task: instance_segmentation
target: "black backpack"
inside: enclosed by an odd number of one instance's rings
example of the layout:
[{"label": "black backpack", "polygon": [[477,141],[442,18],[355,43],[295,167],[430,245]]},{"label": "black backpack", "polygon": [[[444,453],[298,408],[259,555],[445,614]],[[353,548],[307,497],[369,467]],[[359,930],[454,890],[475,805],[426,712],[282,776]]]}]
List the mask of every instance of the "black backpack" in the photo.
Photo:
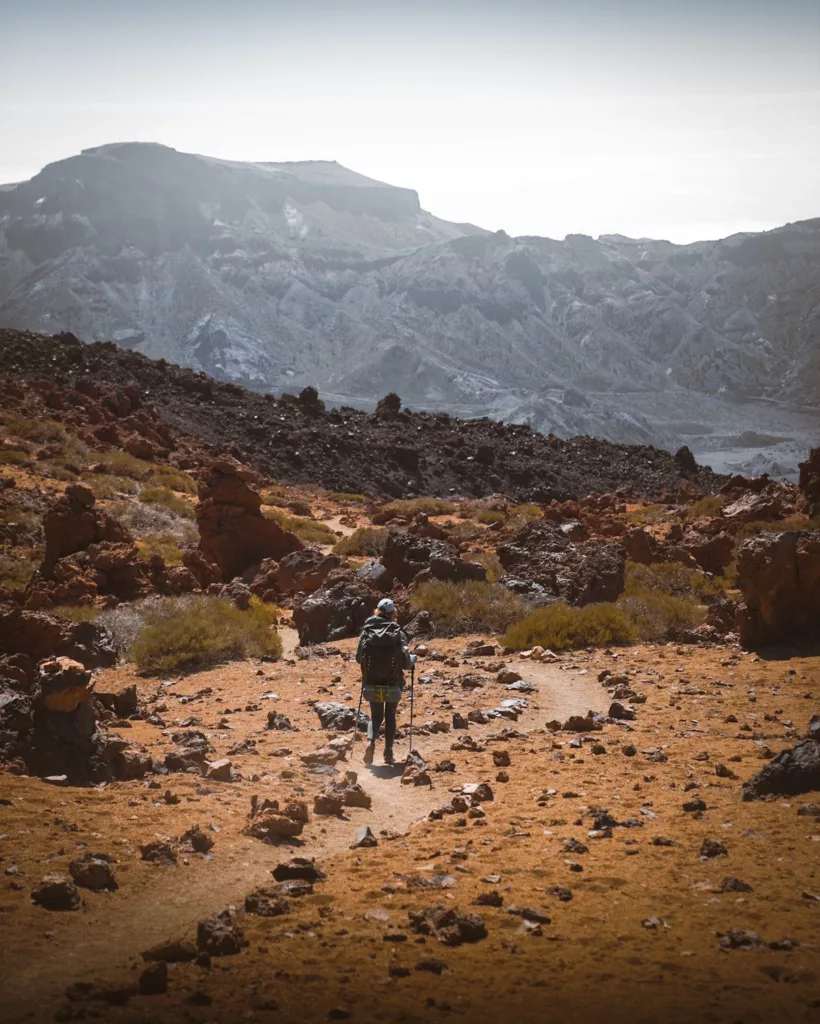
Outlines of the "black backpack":
[{"label": "black backpack", "polygon": [[400,682],[403,660],[402,634],[399,625],[393,622],[387,622],[384,626],[368,629],[365,637],[362,663],[364,684],[370,686],[384,686]]}]

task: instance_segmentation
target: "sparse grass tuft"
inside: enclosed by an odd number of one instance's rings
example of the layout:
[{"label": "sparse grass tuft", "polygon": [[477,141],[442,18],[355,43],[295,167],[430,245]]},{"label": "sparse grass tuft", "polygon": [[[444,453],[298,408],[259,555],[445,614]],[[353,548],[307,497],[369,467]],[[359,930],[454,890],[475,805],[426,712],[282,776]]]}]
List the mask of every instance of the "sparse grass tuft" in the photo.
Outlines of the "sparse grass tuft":
[{"label": "sparse grass tuft", "polygon": [[812,519],[800,516],[795,516],[779,521],[757,521],[745,523],[739,530],[737,535],[738,541],[765,533],[816,531],[820,530],[820,519]]},{"label": "sparse grass tuft", "polygon": [[150,463],[137,458],[122,450],[112,449],[98,456],[97,462],[106,467],[107,472],[111,475],[128,477],[134,480],[143,480],[149,477],[156,468]]},{"label": "sparse grass tuft", "polygon": [[326,497],[341,504],[349,504],[360,505],[368,503],[369,499],[365,494],[342,492],[327,492]]},{"label": "sparse grass tuft", "polygon": [[685,520],[691,520],[697,518],[713,518],[720,515],[727,500],[725,495],[708,495],[696,501],[688,507],[684,515]]},{"label": "sparse grass tuft", "polygon": [[493,552],[482,552],[471,552],[467,553],[463,556],[466,561],[474,562],[482,565],[485,569],[487,573],[487,580],[491,583],[497,582],[504,574],[504,569],[497,555]]},{"label": "sparse grass tuft", "polygon": [[105,474],[83,474],[83,484],[89,488],[97,499],[105,500],[124,495],[133,495],[137,493],[137,486],[134,481],[126,477],[118,477]]},{"label": "sparse grass tuft", "polygon": [[344,555],[358,555],[374,557],[380,557],[384,552],[388,530],[384,528],[370,526],[357,528],[351,535],[339,539],[334,547],[334,553]]},{"label": "sparse grass tuft", "polygon": [[478,539],[483,535],[484,529],[475,523],[468,520],[461,520],[450,524],[445,524],[448,540],[455,544],[464,543],[468,543]]},{"label": "sparse grass tuft", "polygon": [[6,588],[12,590],[25,589],[41,560],[41,553],[27,548],[21,555],[0,554],[0,588]]},{"label": "sparse grass tuft", "polygon": [[626,517],[627,521],[634,525],[648,525],[657,524],[674,518],[673,514],[666,511],[662,505],[658,504],[653,504],[635,509],[627,513]]},{"label": "sparse grass tuft", "polygon": [[526,614],[529,606],[522,598],[501,586],[484,581],[470,581],[458,583],[431,581],[420,585],[411,595],[411,605],[414,611],[427,610],[430,614],[438,634],[481,632],[496,634],[506,629],[516,620]]},{"label": "sparse grass tuft", "polygon": [[283,530],[293,533],[304,543],[310,545],[318,545],[335,544],[338,538],[332,529],[322,522],[291,515],[279,509],[268,508],[263,512],[266,517],[276,522]]},{"label": "sparse grass tuft", "polygon": [[176,492],[192,495],[197,494],[197,486],[194,480],[189,474],[170,466],[158,466],[153,471],[151,475],[153,481],[157,484]]},{"label": "sparse grass tuft", "polygon": [[443,499],[428,497],[421,497],[409,499],[397,499],[384,506],[379,512],[399,517],[411,518],[420,513],[432,516],[451,515],[456,512],[458,506],[455,502]]},{"label": "sparse grass tuft", "polygon": [[52,608],[48,609],[48,614],[53,615],[76,622],[95,622],[101,613],[100,607],[93,605],[59,605]]},{"label": "sparse grass tuft", "polygon": [[140,502],[165,508],[178,515],[190,519],[196,518],[193,504],[187,500],[179,497],[167,487],[154,485],[144,486],[139,495]]},{"label": "sparse grass tuft", "polygon": [[273,627],[278,610],[255,600],[247,611],[240,611],[224,598],[191,595],[186,597],[161,599],[145,609],[142,624],[130,649],[130,656],[142,673],[159,674],[201,668],[223,661],[265,656],[281,657],[283,643]]},{"label": "sparse grass tuft", "polygon": [[30,462],[31,458],[26,452],[5,447],[0,449],[0,465],[17,466],[21,466]]},{"label": "sparse grass tuft", "polygon": [[162,557],[164,562],[168,566],[181,564],[183,552],[177,535],[169,533],[157,533],[144,535],[137,543],[141,558],[150,559],[154,554]]},{"label": "sparse grass tuft", "polygon": [[558,601],[549,605],[532,610],[527,616],[510,627],[501,640],[503,644],[518,650],[525,650],[538,645],[551,650],[565,650],[591,646],[627,643],[637,638],[637,632],[630,619],[619,606],[613,603],[590,604],[580,608],[568,606],[564,601]]},{"label": "sparse grass tuft", "polygon": [[181,547],[196,542],[198,535],[196,527],[189,518],[181,516],[166,508],[154,505],[145,504],[135,501],[120,501],[108,506],[107,512],[119,521],[137,538],[143,538],[149,535],[160,533],[174,535]]},{"label": "sparse grass tuft", "polygon": [[69,443],[70,436],[62,425],[52,420],[46,419],[38,419],[23,417],[13,413],[3,413],[3,423],[10,433],[19,438],[39,444]]},{"label": "sparse grass tuft", "polygon": [[674,595],[647,588],[634,587],[619,599],[617,607],[627,616],[635,628],[637,637],[645,641],[675,640],[684,632],[694,629],[704,621],[705,609],[692,597]]}]

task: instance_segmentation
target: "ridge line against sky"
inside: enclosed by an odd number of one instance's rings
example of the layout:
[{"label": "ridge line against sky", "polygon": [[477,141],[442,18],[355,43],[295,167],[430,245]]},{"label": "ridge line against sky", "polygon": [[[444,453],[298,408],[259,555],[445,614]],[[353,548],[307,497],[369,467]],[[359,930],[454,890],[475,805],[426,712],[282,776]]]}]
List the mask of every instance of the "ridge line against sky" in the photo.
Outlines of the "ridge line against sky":
[{"label": "ridge line against sky", "polygon": [[441,218],[524,234],[562,238],[570,232],[655,237],[684,242],[767,228],[820,215],[820,4],[803,0],[666,0],[508,1],[505,5],[463,0],[331,3],[326,0],[234,0],[229,9],[213,0],[144,0],[138,7],[120,0],[28,0],[5,13],[0,50],[0,181],[26,180],[46,164],[105,143],[126,140],[152,141],[225,159],[259,161],[333,159],[372,178],[418,190],[423,207]]}]

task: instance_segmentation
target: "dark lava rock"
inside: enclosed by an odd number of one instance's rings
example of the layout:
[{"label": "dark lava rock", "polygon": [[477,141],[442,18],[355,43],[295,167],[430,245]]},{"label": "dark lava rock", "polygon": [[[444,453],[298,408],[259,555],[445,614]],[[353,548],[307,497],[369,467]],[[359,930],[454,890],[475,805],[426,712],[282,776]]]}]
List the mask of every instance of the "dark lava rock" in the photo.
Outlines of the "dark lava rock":
[{"label": "dark lava rock", "polygon": [[[341,703],[325,702],[317,702],[313,707],[319,718],[322,729],[337,731],[347,731],[353,729],[356,718],[357,709]],[[367,719],[364,713],[359,713],[359,730],[367,730]]]},{"label": "dark lava rock", "polygon": [[720,888],[722,892],[737,892],[744,893],[753,891],[752,886],[735,877],[725,877],[722,882]]},{"label": "dark lava rock", "polygon": [[461,911],[454,907],[447,907],[439,905],[431,909],[408,912],[411,930],[423,935],[435,936],[443,945],[455,946],[465,943],[474,943],[487,937],[487,930],[481,917],[473,913]]},{"label": "dark lava rock", "polygon": [[706,802],[699,798],[693,800],[684,802],[682,806],[685,812],[704,812],[707,808]]},{"label": "dark lava rock", "polygon": [[547,889],[547,894],[552,896],[562,902],[568,902],[572,900],[572,893],[570,889],[558,886],[554,886]]},{"label": "dark lava rock", "polygon": [[287,900],[276,887],[262,887],[249,894],[246,898],[244,906],[247,913],[265,917],[276,917],[290,913],[290,906]]},{"label": "dark lava rock", "polygon": [[180,842],[190,847],[193,852],[203,854],[207,853],[214,845],[214,841],[212,837],[201,830],[198,826],[194,826],[186,831],[181,837]]},{"label": "dark lava rock", "polygon": [[761,949],[766,947],[766,943],[760,936],[753,932],[740,928],[734,928],[725,933],[717,933],[720,947],[727,950],[742,950]]},{"label": "dark lava rock", "polygon": [[198,923],[197,934],[197,949],[212,956],[220,956],[238,954],[247,943],[242,930],[236,923],[229,910],[223,910]]},{"label": "dark lava rock", "polygon": [[67,911],[79,909],[82,901],[77,887],[71,880],[60,874],[52,873],[45,876],[40,884],[31,892],[31,902],[48,910],[57,911]]},{"label": "dark lava rock", "polygon": [[69,865],[69,871],[74,881],[78,886],[96,891],[106,890],[113,891],[119,888],[107,858],[92,854],[86,854],[79,859],[72,861]]},{"label": "dark lava rock", "polygon": [[293,729],[291,722],[285,715],[275,711],[268,712],[267,723],[268,729],[280,731],[292,731]]},{"label": "dark lava rock", "polygon": [[728,850],[725,845],[718,841],[706,837],[703,841],[699,851],[699,857],[702,859],[710,859],[715,857],[728,855]]},{"label": "dark lava rock", "polygon": [[304,646],[323,643],[357,635],[361,630],[367,617],[372,614],[377,598],[371,588],[357,578],[343,579],[331,583],[333,573],[326,586],[312,594],[294,608],[293,621],[298,632],[300,645]]},{"label": "dark lava rock", "polygon": [[138,983],[138,990],[140,995],[156,995],[163,994],[167,991],[168,983],[168,972],[167,963],[163,961],[157,961],[149,965],[140,975]]},{"label": "dark lava rock", "polygon": [[197,950],[193,942],[183,939],[166,940],[148,950],[143,951],[141,955],[144,961],[149,962],[180,963],[191,962],[197,958]]},{"label": "dark lava rock", "polygon": [[610,706],[608,712],[608,716],[617,720],[622,720],[627,721],[636,719],[636,714],[634,710],[626,707],[619,702],[615,701]]},{"label": "dark lava rock", "polygon": [[154,841],[140,846],[141,858],[146,861],[163,866],[176,866],[178,861],[177,854],[173,847],[168,843],[161,841]]},{"label": "dark lava rock", "polygon": [[273,878],[278,882],[290,880],[301,880],[311,882],[322,881],[326,879],[326,874],[316,865],[314,860],[300,857],[295,857],[288,861],[280,863],[272,872]]},{"label": "dark lava rock", "polygon": [[784,750],[743,786],[743,801],[750,801],[769,795],[795,795],[812,791],[820,791],[820,741],[810,738],[802,741],[790,750]]},{"label": "dark lava rock", "polygon": [[369,848],[376,847],[378,843],[377,839],[368,826],[357,829],[354,842],[351,845],[350,849]]}]

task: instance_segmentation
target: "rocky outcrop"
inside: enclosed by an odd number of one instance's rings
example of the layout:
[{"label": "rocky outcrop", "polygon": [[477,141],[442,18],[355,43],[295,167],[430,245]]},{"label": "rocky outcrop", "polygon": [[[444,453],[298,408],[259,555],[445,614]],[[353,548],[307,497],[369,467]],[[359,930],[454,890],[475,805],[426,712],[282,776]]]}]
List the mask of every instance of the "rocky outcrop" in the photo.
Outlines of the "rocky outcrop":
[{"label": "rocky outcrop", "polygon": [[277,523],[264,517],[261,511],[262,498],[249,484],[255,478],[252,473],[227,460],[212,463],[200,486],[197,510],[197,521],[200,533],[200,548],[205,558],[219,567],[225,581],[241,575],[250,567],[270,558],[277,560],[292,552],[301,550],[302,544],[296,536],[281,529]]},{"label": "rocky outcrop", "polygon": [[738,606],[737,621],[741,642],[745,647],[756,648],[783,641],[817,640],[820,636],[820,532],[785,532],[762,534],[743,542],[738,549],[737,570],[738,586],[742,595],[742,603]]},{"label": "rocky outcrop", "polygon": [[820,715],[814,715],[810,723],[808,736],[791,749],[784,750],[743,785],[743,800],[749,801],[772,795],[793,795],[820,790]]},{"label": "rocky outcrop", "polygon": [[388,534],[381,562],[392,580],[406,585],[431,580],[454,582],[486,579],[486,570],[479,564],[462,560],[458,549],[445,541],[392,530]]},{"label": "rocky outcrop", "polygon": [[87,549],[91,545],[103,542],[117,543],[131,543],[132,539],[125,528],[95,507],[95,498],[90,489],[81,484],[70,484],[62,497],[57,500],[44,517],[45,555],[40,571],[45,578],[50,578],[59,559]]},{"label": "rocky outcrop", "polygon": [[281,592],[312,592],[319,589],[329,574],[342,566],[342,560],[338,555],[324,553],[316,549],[310,548],[291,553],[280,560],[276,574],[276,583]]},{"label": "rocky outcrop", "polygon": [[77,660],[87,667],[100,667],[112,665],[116,662],[116,654],[109,635],[103,628],[91,622],[73,622],[40,612],[22,610],[17,605],[5,604],[0,606],[0,654],[17,655],[26,655],[35,662],[54,656],[65,656]]},{"label": "rocky outcrop", "polygon": [[516,533],[510,542],[498,548],[498,555],[507,575],[500,581],[517,592],[527,595],[542,604],[559,598],[573,605],[615,601],[623,591],[626,555],[623,544],[616,542],[595,542],[573,543],[556,524],[541,520],[529,523]]},{"label": "rocky outcrop", "polygon": [[808,515],[813,518],[820,518],[820,448],[813,448],[805,462],[799,464],[799,487],[804,499]]},{"label": "rocky outcrop", "polygon": [[63,657],[44,660],[39,667],[37,686],[33,696],[33,728],[30,748],[26,752],[27,765],[33,773],[48,776],[66,775],[70,781],[85,782],[100,772],[101,745],[96,734],[97,728],[95,712],[91,700],[91,673],[76,661]]},{"label": "rocky outcrop", "polygon": [[735,541],[733,537],[727,532],[720,532],[712,535],[708,535],[692,530],[685,532],[681,545],[691,556],[699,568],[706,572],[716,575],[722,574],[732,561]]},{"label": "rocky outcrop", "polygon": [[372,614],[377,598],[367,585],[354,577],[347,577],[333,581],[307,598],[294,608],[293,621],[298,632],[300,645],[312,645],[354,636],[360,632],[367,617]]}]

